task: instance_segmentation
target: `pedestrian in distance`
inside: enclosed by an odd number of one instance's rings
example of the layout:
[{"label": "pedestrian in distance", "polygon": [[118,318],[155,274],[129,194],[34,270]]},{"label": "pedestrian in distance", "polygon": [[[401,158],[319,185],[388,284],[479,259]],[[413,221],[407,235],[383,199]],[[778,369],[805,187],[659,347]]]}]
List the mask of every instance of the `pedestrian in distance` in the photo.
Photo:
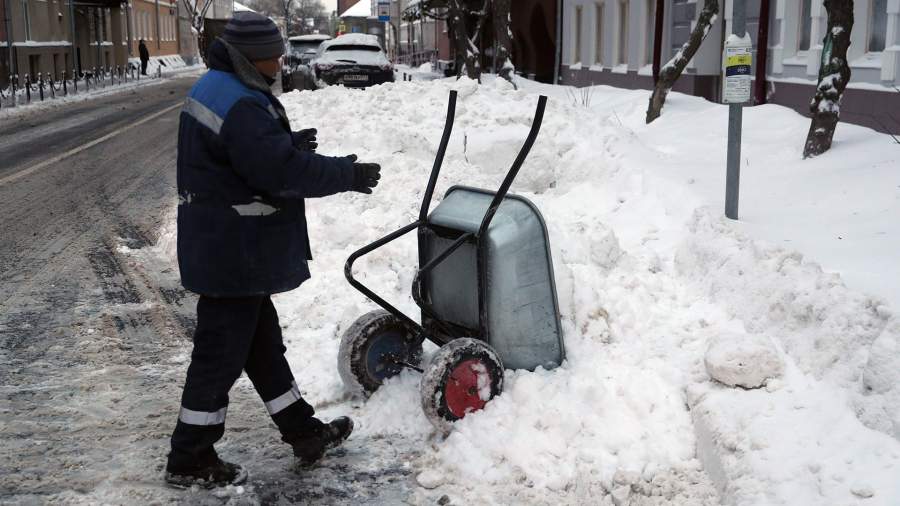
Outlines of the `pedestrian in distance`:
[{"label": "pedestrian in distance", "polygon": [[141,63],[141,75],[147,75],[147,72],[146,72],[150,56],[144,40],[140,39],[138,48],[139,52],[139,56]]},{"label": "pedestrian in distance", "polygon": [[183,286],[199,295],[192,353],[164,477],[171,486],[185,488],[194,485],[209,487],[242,483],[248,476],[242,466],[221,460],[213,446],[223,435],[230,388],[243,371],[247,373],[281,435],[302,467],[312,465],[329,449],[343,443],[354,427],[348,416],[326,423],[316,418],[314,408],[303,399],[285,356],[281,328],[270,295],[294,289],[311,276],[307,264],[311,257],[303,200],[350,191],[370,194],[380,178],[379,164],[357,162],[356,156],[328,157],[316,153],[316,130],[292,131],[284,109],[271,91],[285,47],[277,26],[268,18],[254,12],[236,12],[209,51],[209,71],[194,85],[185,101],[180,118],[177,165],[178,207],[178,260]]}]

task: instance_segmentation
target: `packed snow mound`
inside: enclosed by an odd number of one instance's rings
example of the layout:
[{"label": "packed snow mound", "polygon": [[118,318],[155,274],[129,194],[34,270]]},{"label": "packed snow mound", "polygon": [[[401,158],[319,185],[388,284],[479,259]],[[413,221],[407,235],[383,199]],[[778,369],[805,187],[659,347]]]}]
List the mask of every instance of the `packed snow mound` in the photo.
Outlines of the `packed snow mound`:
[{"label": "packed snow mound", "polygon": [[[900,443],[859,423],[887,433],[899,402],[893,395],[891,365],[872,356],[890,356],[895,334],[882,339],[890,316],[885,302],[847,288],[840,278],[792,250],[758,241],[711,209],[710,195],[721,193],[726,107],[672,93],[662,119],[644,126],[647,91],[594,87],[591,103],[570,100],[562,88],[521,82],[518,91],[501,79],[484,85],[464,79],[389,83],[362,91],[333,87],[314,92],[292,92],[281,97],[295,129],[317,127],[321,154],[357,154],[360,160],[381,163],[383,176],[373,196],[350,193],[306,203],[314,256],[313,277],[299,289],[277,297],[289,353],[301,389],[311,403],[345,411],[347,394],[333,364],[342,330],[374,305],[346,284],[342,266],[352,251],[415,220],[442,130],[449,90],[459,91],[456,119],[434,200],[454,183],[496,189],[528,133],[539,91],[551,94],[541,132],[512,189],[536,203],[548,224],[568,361],[555,370],[507,371],[503,394],[456,424],[448,438],[439,438],[420,410],[417,372],[406,372],[388,381],[353,414],[360,422],[356,438],[391,438],[423,449],[414,465],[423,503],[446,495],[454,502],[638,503],[719,504],[719,500],[698,461],[696,420],[688,406],[704,410],[714,441],[737,441],[753,413],[731,401],[751,392],[757,404],[791,421],[778,434],[760,429],[745,451],[707,473],[722,477],[715,484],[736,501],[761,490],[785,491],[812,483],[805,459],[782,459],[781,446],[797,453],[797,445],[778,445],[806,429],[825,455],[840,443],[848,456],[880,444],[884,452],[857,461],[854,473],[871,473],[872,505],[900,501],[900,493],[886,485],[897,474]],[[770,335],[791,372],[777,391],[713,388],[704,360],[712,338],[730,334]],[[356,276],[409,315],[419,315],[409,293],[417,259],[415,237],[408,236],[357,262]],[[785,144],[788,134],[801,139],[808,124],[798,114],[766,106],[745,111],[747,158],[777,156],[779,171],[802,162]],[[838,422],[843,438],[832,444],[826,427],[816,430],[812,410],[794,410],[806,393],[823,404],[816,413]],[[764,458],[785,461],[776,475],[752,464],[765,447]],[[861,130],[842,125],[835,147],[848,138],[869,142]],[[819,503],[842,501],[849,487],[828,488]],[[759,132],[747,127],[756,124],[788,125]],[[716,395],[687,395],[701,387]],[[702,439],[713,454],[720,447]]]},{"label": "packed snow mound", "polygon": [[784,367],[783,361],[771,340],[767,336],[732,334],[717,337],[712,339],[705,356],[705,365],[707,371],[713,379],[728,386],[738,386],[746,388],[757,388],[763,386],[770,380],[776,379],[782,374]]}]

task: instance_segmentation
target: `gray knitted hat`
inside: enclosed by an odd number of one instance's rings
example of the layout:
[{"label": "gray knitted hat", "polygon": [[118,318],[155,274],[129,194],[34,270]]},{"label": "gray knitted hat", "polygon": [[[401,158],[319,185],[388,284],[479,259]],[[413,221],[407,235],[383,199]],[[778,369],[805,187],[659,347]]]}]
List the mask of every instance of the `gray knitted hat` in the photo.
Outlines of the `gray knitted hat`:
[{"label": "gray knitted hat", "polygon": [[228,21],[224,31],[223,39],[234,47],[250,61],[266,60],[279,57],[284,53],[284,42],[278,28],[272,20],[256,12],[241,11],[234,13],[233,17]]}]

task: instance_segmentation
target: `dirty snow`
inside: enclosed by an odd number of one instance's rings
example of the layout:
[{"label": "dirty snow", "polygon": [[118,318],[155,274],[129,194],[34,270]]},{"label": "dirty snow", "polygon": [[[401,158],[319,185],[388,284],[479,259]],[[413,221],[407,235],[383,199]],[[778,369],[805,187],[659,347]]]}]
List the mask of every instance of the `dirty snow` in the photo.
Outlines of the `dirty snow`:
[{"label": "dirty snow", "polygon": [[[860,127],[840,124],[830,153],[807,161],[800,156],[809,120],[771,104],[745,109],[741,222],[723,219],[727,107],[673,92],[659,121],[644,125],[647,91],[596,87],[588,107],[568,99],[565,89],[521,81],[518,92],[502,79],[480,85],[465,80],[397,82],[361,91],[338,87],[281,96],[295,128],[317,127],[322,154],[352,154],[383,165],[381,183],[372,196],[351,193],[307,203],[314,277],[297,290],[276,297],[292,365],[302,392],[327,417],[350,412],[360,427],[352,438],[389,440],[416,454],[413,502],[431,502],[445,495],[455,503],[732,504],[840,504],[893,505],[900,503],[900,402],[897,307],[900,302],[898,251],[900,199],[899,153],[887,137]],[[550,95],[542,131],[512,190],[535,201],[548,223],[568,360],[554,371],[507,371],[503,395],[458,423],[445,439],[435,432],[420,410],[417,372],[404,372],[364,401],[348,398],[334,364],[342,331],[374,305],[344,282],[343,265],[350,252],[414,220],[441,132],[449,89],[459,90],[456,122],[435,199],[452,183],[496,188],[527,134],[539,90]],[[719,335],[766,336],[784,362],[784,377],[768,379],[765,389],[738,390],[711,381],[703,361],[710,344]],[[356,263],[358,277],[410,315],[418,314],[409,293],[416,261],[415,239],[408,236]],[[158,249],[171,257],[173,229],[167,230]]]}]

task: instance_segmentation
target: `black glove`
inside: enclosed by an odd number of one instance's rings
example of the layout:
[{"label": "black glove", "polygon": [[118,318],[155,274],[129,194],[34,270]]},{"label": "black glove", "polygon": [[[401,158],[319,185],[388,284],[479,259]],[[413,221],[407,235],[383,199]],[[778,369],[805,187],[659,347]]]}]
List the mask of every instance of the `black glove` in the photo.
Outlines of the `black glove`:
[{"label": "black glove", "polygon": [[295,147],[300,150],[314,152],[318,146],[317,141],[317,129],[313,128],[308,129],[304,129],[293,133],[292,136]]},{"label": "black glove", "polygon": [[356,155],[350,155],[346,158],[352,162],[353,166],[353,183],[352,190],[367,194],[371,194],[374,187],[378,185],[378,181],[380,178],[380,172],[381,168],[379,164],[373,163],[356,163],[357,158]]}]

